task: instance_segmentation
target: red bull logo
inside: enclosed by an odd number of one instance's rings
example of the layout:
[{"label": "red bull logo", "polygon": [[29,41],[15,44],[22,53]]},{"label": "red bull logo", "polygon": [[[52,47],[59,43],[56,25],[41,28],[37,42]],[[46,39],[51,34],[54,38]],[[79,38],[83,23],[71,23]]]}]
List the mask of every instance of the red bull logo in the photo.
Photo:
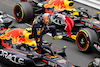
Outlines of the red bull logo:
[{"label": "red bull logo", "polygon": [[57,10],[59,11],[68,9],[72,9],[71,8],[73,5],[74,4],[73,1],[63,0],[51,0],[46,4],[43,6],[46,8],[53,8],[54,6],[54,11],[58,11]]},{"label": "red bull logo", "polygon": [[4,42],[4,40],[2,40],[1,44],[6,48],[11,48],[12,46],[11,44],[10,46],[8,42]]},{"label": "red bull logo", "polygon": [[[24,30],[25,29],[18,28],[16,29],[11,30],[9,29],[2,33],[2,35],[0,35],[0,39],[5,40],[12,40],[12,44],[20,43],[24,43],[25,39],[24,41],[24,38],[19,36],[20,35],[22,35]],[[8,43],[5,44],[8,45]],[[10,47],[12,46],[7,46]],[[1,30],[1,32],[2,32],[2,31]],[[4,46],[4,45],[3,44],[3,46]]]},{"label": "red bull logo", "polygon": [[[14,29],[8,29],[4,31],[5,30],[1,31],[0,32],[1,36],[0,34],[0,38],[2,41],[2,46],[7,47],[5,48],[10,48],[14,45],[12,44],[18,44],[16,45],[21,44],[23,44],[21,43],[27,44],[31,46],[32,45],[37,46],[36,41],[33,39],[35,38],[29,39],[29,35],[32,34],[27,31],[21,28],[16,28]],[[34,50],[36,49],[38,48],[34,48]]]},{"label": "red bull logo", "polygon": [[[47,0],[45,6],[44,4],[46,14],[47,13],[51,13],[49,14],[54,15],[55,11],[61,11],[65,10],[74,11],[78,11],[74,8],[71,8],[74,6],[74,2],[72,0],[68,1],[70,0],[51,0],[49,1]],[[79,16],[79,13],[77,12],[73,12],[73,15],[75,15]]]}]

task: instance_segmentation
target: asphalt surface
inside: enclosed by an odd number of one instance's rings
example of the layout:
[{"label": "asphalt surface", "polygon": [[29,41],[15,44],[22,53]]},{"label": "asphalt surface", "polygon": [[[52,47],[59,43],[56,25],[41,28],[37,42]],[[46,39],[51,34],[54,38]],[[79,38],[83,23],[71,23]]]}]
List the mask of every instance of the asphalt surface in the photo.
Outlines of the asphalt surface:
[{"label": "asphalt surface", "polygon": [[[52,45],[59,48],[63,48],[63,46],[67,46],[66,52],[67,56],[67,59],[72,63],[79,66],[84,67],[88,67],[89,62],[90,62],[96,57],[100,55],[97,55],[97,54],[93,52],[94,53],[84,53],[79,51],[75,42],[74,41],[60,40],[53,40],[52,37],[51,37],[47,35],[45,35],[43,39],[53,43]],[[18,0],[0,0],[0,11],[6,12],[7,13],[12,16],[14,16],[13,11],[14,5],[18,2],[20,1]],[[88,13],[93,13],[97,11],[98,10],[95,11],[94,9],[92,12],[92,8],[89,8],[86,6],[87,9],[90,9],[90,12]],[[75,3],[75,7],[79,7],[80,5],[81,4]],[[19,24],[16,22],[17,21],[13,19],[13,25],[15,24]],[[3,67],[1,64],[0,67]],[[83,7],[83,5],[80,6]]]}]

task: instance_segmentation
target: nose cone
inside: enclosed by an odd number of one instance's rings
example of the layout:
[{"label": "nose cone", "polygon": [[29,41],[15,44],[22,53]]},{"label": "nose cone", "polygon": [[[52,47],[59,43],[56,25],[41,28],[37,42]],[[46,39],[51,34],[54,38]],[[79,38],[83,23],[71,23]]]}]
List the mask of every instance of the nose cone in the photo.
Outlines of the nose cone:
[{"label": "nose cone", "polygon": [[70,1],[64,0],[64,5],[65,3],[66,7],[73,7],[74,6],[74,2],[72,1]]},{"label": "nose cone", "polygon": [[74,6],[74,2],[72,1],[70,1],[69,4],[70,7]]}]

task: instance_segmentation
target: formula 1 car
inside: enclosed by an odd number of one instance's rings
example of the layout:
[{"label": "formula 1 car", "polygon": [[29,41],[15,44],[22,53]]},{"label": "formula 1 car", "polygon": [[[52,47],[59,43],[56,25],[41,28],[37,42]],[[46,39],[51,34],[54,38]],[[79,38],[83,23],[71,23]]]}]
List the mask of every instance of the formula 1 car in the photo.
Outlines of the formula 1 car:
[{"label": "formula 1 car", "polygon": [[[100,34],[99,36],[100,30],[99,32],[100,28],[99,23],[100,21],[99,20],[98,13],[96,16],[92,16],[89,14],[88,13],[86,9],[82,8],[80,8],[80,7],[76,9],[74,8],[72,8],[74,4],[73,0],[61,0],[59,3],[59,0],[50,0],[39,2],[35,0],[31,1],[23,0],[21,0],[22,2],[17,3],[14,8],[14,15],[17,21],[20,22],[27,22],[31,20],[33,21],[32,19],[36,16],[42,13],[50,13],[50,14],[55,16],[56,15],[60,16],[61,14],[69,17],[66,18],[68,18],[67,21],[70,22],[66,24],[66,23],[58,19],[61,17],[57,18],[55,18],[51,17],[51,18],[55,25],[56,23],[57,28],[60,29],[60,34],[65,36],[64,40],[65,39],[70,38],[75,40],[80,51],[86,52],[97,51],[95,52],[100,53],[100,47],[99,42],[100,38],[99,40]],[[65,30],[65,28],[68,29],[65,27],[69,27],[68,30],[72,31],[70,37],[66,34],[69,32]],[[65,6],[66,4],[66,8]],[[73,22],[74,20],[74,24]]]},{"label": "formula 1 car", "polygon": [[[86,52],[90,52],[95,51],[99,54],[100,54],[100,46],[99,42],[100,38],[99,40],[100,36],[100,30],[99,32],[100,28],[100,24],[99,26],[100,23],[98,15],[99,15],[99,14],[91,16],[92,15],[88,14],[87,10],[86,10],[82,8],[78,8],[77,10],[79,11],[76,11],[80,13],[79,16],[74,16],[72,13],[75,11],[68,11],[64,10],[66,11],[61,12],[60,11],[61,14],[55,14],[56,15],[59,17],[52,19],[53,21],[57,26],[61,33],[61,35],[64,35],[68,38],[74,39],[75,40],[80,51]],[[62,21],[61,16],[62,13],[63,14],[63,12],[66,12],[64,14],[66,14],[66,16],[70,17],[74,22],[74,24],[73,28],[71,22],[72,22],[70,19],[69,21],[67,17],[68,22],[70,22],[70,24],[67,23],[67,24]],[[68,31],[65,30],[66,25],[68,27],[69,25],[69,30],[72,26],[72,31],[71,36],[70,38],[67,34]]]},{"label": "formula 1 car", "polygon": [[[55,12],[56,14],[56,11],[70,10],[71,12],[72,10],[75,11],[77,10],[74,8],[72,8],[74,4],[73,0],[60,0],[62,1],[58,0],[41,0],[43,1],[39,0],[40,1],[36,0],[29,1],[25,0],[21,0],[21,2],[15,4],[14,11],[14,15],[17,21],[20,22],[26,22],[30,21],[36,17],[37,16],[41,14],[42,13],[51,13],[53,15]],[[73,15],[78,15],[78,12],[74,12]]]},{"label": "formula 1 car", "polygon": [[[0,22],[0,26],[2,23],[2,26],[0,32],[0,60],[3,60],[1,61],[0,62],[1,63],[5,65],[7,65],[7,67],[19,67],[21,66],[28,67],[26,66],[31,67],[35,66],[40,67],[42,66],[47,67],[76,67],[76,66],[72,64],[68,61],[64,58],[66,58],[65,49],[67,47],[65,47],[61,49],[56,48],[51,45],[51,44],[46,41],[43,41],[42,45],[37,46],[36,43],[35,39],[34,38],[30,38],[31,30],[33,29],[29,28],[18,28],[17,25],[15,25],[11,27],[9,27],[9,26],[12,22],[12,20],[10,18],[6,17],[4,18],[6,19],[9,21],[5,22],[7,21],[3,22]],[[8,27],[8,28],[4,25],[8,24]],[[1,21],[3,18],[0,18]],[[3,14],[2,15],[3,17]]]}]

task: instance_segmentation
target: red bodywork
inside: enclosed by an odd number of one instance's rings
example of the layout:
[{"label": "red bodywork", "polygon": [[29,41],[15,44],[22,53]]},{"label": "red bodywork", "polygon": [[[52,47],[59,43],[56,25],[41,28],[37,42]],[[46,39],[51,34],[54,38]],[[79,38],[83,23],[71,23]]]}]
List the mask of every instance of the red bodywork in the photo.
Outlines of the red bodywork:
[{"label": "red bodywork", "polygon": [[[73,10],[72,7],[73,7],[74,3],[73,1],[63,0],[46,0],[44,6],[46,14],[47,13],[51,13],[52,15],[56,12],[54,11],[57,11],[70,10],[72,11]],[[69,6],[70,3],[72,3],[73,5]]]},{"label": "red bodywork", "polygon": [[[0,39],[2,40],[2,45],[7,48],[11,48],[12,47],[12,44],[16,44],[16,43],[19,43],[20,44],[20,43],[24,43],[25,42],[25,39],[23,37],[20,37],[19,35],[23,35],[23,31],[24,31],[24,29],[18,28],[18,29],[13,29],[13,30],[8,29],[8,30],[2,30],[2,31],[0,31],[0,32],[2,35],[0,35]],[[11,40],[11,42],[9,42]],[[8,41],[8,42],[7,42]]]},{"label": "red bodywork", "polygon": [[31,46],[33,45],[36,46],[37,45],[34,39],[35,38],[30,39],[29,36],[31,33],[21,28],[16,28],[12,29],[9,29],[0,31],[0,37],[2,45],[2,46],[6,48],[10,48],[14,45],[18,46],[16,45],[21,45],[24,44],[22,43],[27,44]]}]

